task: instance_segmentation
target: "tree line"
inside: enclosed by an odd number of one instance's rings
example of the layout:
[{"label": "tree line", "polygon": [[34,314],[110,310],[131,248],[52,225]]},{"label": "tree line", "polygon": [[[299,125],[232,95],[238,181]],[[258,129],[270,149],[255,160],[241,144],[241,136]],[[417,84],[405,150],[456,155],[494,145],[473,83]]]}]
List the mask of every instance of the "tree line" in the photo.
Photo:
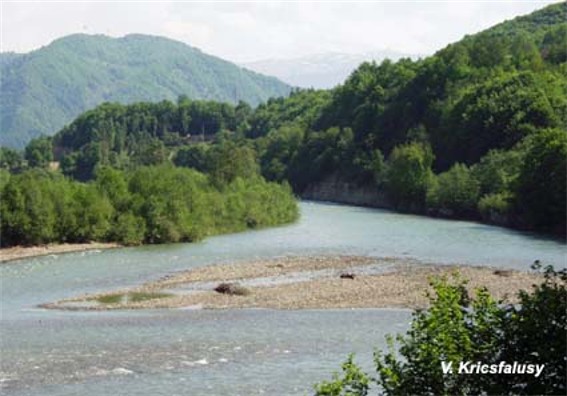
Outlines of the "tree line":
[{"label": "tree line", "polygon": [[253,109],[242,101],[236,105],[179,98],[177,102],[141,103],[126,105],[107,103],[83,114],[52,138],[44,137],[32,140],[22,154],[3,148],[0,152],[0,166],[16,174],[30,167],[47,168],[56,164],[65,176],[84,182],[92,181],[99,167],[111,167],[130,174],[140,167],[172,164],[204,172],[216,187],[233,180],[237,175],[248,178],[259,173],[269,181],[288,182],[295,193],[301,195],[308,187],[329,179],[339,180],[383,192],[394,209],[447,217],[478,219],[505,225],[565,234],[566,226],[565,194],[567,139],[567,60],[564,56],[567,4],[556,4],[454,43],[425,59],[363,64],[341,85],[331,90],[295,90],[286,98],[273,98]]},{"label": "tree line", "polygon": [[157,166],[143,166],[128,172],[105,166],[97,168],[95,177],[87,183],[75,181],[58,173],[34,168],[13,176],[3,171],[0,180],[2,195],[0,203],[2,246],[46,244],[52,242],[66,242],[115,241],[125,245],[134,245],[146,243],[187,242],[198,240],[210,235],[281,224],[295,220],[298,215],[297,205],[289,186],[268,182],[256,174],[245,178],[237,176],[226,182],[215,181],[200,172],[164,164]]}]

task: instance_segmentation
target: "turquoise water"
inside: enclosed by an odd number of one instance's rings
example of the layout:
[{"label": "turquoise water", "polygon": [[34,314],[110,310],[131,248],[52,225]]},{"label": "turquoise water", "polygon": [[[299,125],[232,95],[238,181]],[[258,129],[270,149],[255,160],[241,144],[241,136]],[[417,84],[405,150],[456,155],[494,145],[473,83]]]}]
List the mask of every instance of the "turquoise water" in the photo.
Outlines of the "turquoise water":
[{"label": "turquoise water", "polygon": [[297,395],[312,394],[312,383],[328,378],[349,352],[357,352],[359,361],[370,368],[372,348],[383,346],[384,334],[404,331],[412,314],[406,310],[335,310],[289,311],[255,310],[215,311],[173,310],[106,312],[69,312],[47,311],[36,308],[38,304],[86,293],[133,285],[174,272],[210,263],[287,255],[338,254],[408,257],[428,262],[486,265],[527,270],[534,260],[565,268],[567,250],[564,243],[548,238],[470,222],[439,220],[357,207],[303,202],[301,221],[289,226],[210,238],[200,243],[140,247],[40,257],[0,266],[2,303],[0,381],[3,395],[252,395],[260,394]]}]

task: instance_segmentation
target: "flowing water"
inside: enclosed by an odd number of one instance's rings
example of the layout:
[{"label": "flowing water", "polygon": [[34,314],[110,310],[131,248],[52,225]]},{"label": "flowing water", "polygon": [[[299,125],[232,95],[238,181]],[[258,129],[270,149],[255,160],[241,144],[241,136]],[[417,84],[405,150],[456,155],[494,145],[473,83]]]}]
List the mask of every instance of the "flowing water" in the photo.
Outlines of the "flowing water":
[{"label": "flowing water", "polygon": [[214,263],[289,255],[338,254],[413,258],[425,262],[485,265],[528,270],[533,260],[565,268],[567,248],[562,241],[470,222],[439,220],[372,209],[317,203],[303,202],[301,221],[289,226],[210,238],[200,243],[140,247],[49,256],[23,260],[1,266],[0,394],[5,395],[289,395],[312,395],[312,384],[328,378],[351,351],[357,353],[357,360],[370,369],[373,347],[384,347],[384,334],[405,331],[411,318],[411,311],[391,309],[279,311],[269,310],[242,310],[208,311],[184,309],[147,311],[83,312],[48,311],[36,308],[38,304],[86,293],[134,285],[188,268]]}]

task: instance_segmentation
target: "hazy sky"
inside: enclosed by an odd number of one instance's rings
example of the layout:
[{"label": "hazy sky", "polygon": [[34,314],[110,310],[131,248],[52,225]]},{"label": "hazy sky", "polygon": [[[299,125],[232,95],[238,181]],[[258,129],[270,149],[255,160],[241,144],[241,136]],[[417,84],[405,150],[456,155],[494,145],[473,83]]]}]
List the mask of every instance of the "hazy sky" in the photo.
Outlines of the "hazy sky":
[{"label": "hazy sky", "polygon": [[496,23],[527,13],[556,1],[403,1],[284,1],[260,1],[250,2],[228,1],[73,1],[19,1],[1,0],[1,51],[25,52],[38,48],[61,36],[79,32],[122,36],[129,33],[141,33],[165,36],[182,41],[211,54],[235,61],[246,61],[270,58],[288,58],[316,53],[333,52],[360,53],[383,49],[390,49],[411,54],[428,54],[465,35],[475,33]]}]

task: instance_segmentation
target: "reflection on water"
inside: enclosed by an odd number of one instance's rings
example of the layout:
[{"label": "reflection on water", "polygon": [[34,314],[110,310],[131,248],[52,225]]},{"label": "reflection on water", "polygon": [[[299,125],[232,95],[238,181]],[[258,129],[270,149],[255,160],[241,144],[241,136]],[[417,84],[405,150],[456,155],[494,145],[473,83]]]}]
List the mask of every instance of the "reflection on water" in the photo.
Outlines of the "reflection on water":
[{"label": "reflection on water", "polygon": [[124,312],[68,312],[46,311],[35,308],[38,304],[87,293],[134,285],[185,269],[211,263],[289,255],[331,254],[410,257],[429,262],[483,264],[526,270],[535,259],[560,267],[565,267],[565,245],[559,242],[514,231],[467,222],[438,220],[346,206],[302,203],[302,220],[296,224],[278,228],[210,238],[201,243],[143,247],[42,257],[0,266],[2,302],[0,387],[5,395],[95,395],[116,394],[157,395],[250,395],[259,394],[300,395],[309,394],[313,383],[329,377],[350,351],[358,352],[360,361],[370,368],[372,347],[383,345],[384,334],[404,331],[410,319],[410,312],[401,310],[278,311],[262,310],[218,311],[176,310]]}]

